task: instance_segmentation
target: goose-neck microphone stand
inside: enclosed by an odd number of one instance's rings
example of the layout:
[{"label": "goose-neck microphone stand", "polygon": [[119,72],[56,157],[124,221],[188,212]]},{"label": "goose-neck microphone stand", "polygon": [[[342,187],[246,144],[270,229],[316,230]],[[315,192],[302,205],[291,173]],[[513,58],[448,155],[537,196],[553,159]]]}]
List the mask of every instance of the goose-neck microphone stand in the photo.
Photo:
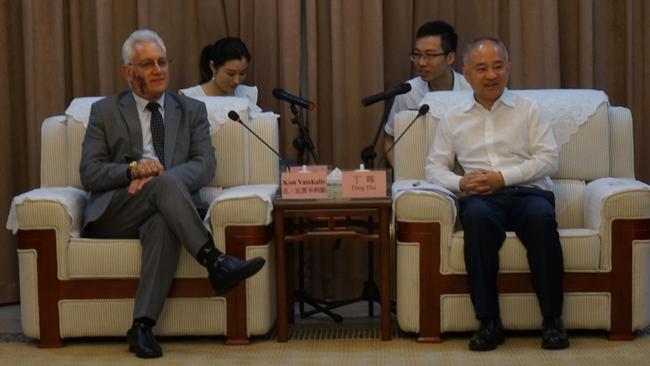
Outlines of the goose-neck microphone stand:
[{"label": "goose-neck microphone stand", "polygon": [[298,153],[297,164],[302,166],[305,162],[305,150],[307,150],[311,156],[315,164],[320,164],[320,160],[315,146],[311,138],[307,127],[303,120],[301,111],[299,111],[296,105],[292,103],[290,109],[293,115],[291,122],[299,127],[299,135],[293,141],[293,145]]}]

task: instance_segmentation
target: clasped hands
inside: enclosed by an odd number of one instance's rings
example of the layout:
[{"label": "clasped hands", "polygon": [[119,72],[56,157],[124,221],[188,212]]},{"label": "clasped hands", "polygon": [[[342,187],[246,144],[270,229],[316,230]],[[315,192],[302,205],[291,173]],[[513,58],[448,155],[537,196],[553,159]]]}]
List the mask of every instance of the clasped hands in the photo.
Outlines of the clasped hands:
[{"label": "clasped hands", "polygon": [[159,161],[155,160],[143,160],[137,164],[137,165],[131,172],[131,181],[128,189],[128,193],[132,195],[140,191],[145,184],[155,177],[163,174],[165,170],[163,166]]},{"label": "clasped hands", "polygon": [[466,174],[460,179],[459,187],[461,191],[476,195],[483,195],[492,193],[497,191],[505,186],[505,181],[500,171],[494,171],[479,169]]}]

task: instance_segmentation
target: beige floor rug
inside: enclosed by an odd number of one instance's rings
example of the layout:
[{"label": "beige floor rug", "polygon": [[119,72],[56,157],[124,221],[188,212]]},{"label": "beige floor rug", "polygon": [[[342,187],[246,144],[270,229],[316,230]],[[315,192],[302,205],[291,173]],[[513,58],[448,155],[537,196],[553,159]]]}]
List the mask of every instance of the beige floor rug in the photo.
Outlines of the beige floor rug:
[{"label": "beige floor rug", "polygon": [[276,365],[280,366],[307,365],[345,366],[352,365],[517,365],[583,365],[587,366],[606,365],[650,365],[650,329],[639,333],[635,341],[623,342],[608,341],[603,333],[581,333],[571,332],[571,346],[568,350],[548,351],[541,349],[539,335],[535,333],[509,333],[506,342],[495,351],[483,353],[470,352],[467,348],[468,334],[446,336],[441,344],[418,344],[413,335],[393,330],[393,341],[380,342],[377,320],[346,318],[343,324],[335,324],[328,319],[301,321],[290,329],[290,342],[277,344],[274,334],[255,338],[250,346],[225,346],[223,337],[204,338],[162,338],[160,342],[164,352],[163,358],[152,360],[141,360],[129,353],[124,338],[109,338],[68,340],[65,347],[54,349],[39,349],[34,342],[16,332],[16,309],[10,309],[3,322],[3,310],[0,313],[0,347],[0,365],[69,365],[73,366],[98,365]]},{"label": "beige floor rug", "polygon": [[[625,342],[607,341],[603,334],[571,334],[571,348],[560,351],[548,351],[540,349],[538,336],[517,334],[508,337],[505,344],[493,352],[478,353],[467,350],[467,335],[446,337],[444,342],[439,344],[419,344],[409,335],[399,334],[391,341],[380,341],[372,329],[364,332],[355,331],[331,332],[321,329],[310,331],[304,329],[292,333],[293,339],[286,343],[277,343],[273,336],[257,338],[248,346],[225,346],[222,338],[164,338],[160,341],[165,356],[155,360],[141,360],[128,353],[124,339],[88,339],[68,341],[65,347],[54,349],[38,349],[34,343],[16,342],[0,344],[0,365],[140,365],[144,364],[169,365],[332,365],[336,366],[359,365],[581,365],[589,366],[604,365],[650,365],[650,336],[641,335],[633,341]],[[346,335],[351,338],[340,338]]]}]

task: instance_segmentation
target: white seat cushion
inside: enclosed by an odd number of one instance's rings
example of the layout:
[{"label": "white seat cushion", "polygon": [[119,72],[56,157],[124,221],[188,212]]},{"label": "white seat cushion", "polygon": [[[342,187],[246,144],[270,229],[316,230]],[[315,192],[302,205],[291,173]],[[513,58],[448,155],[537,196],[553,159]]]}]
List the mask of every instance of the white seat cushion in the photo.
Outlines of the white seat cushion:
[{"label": "white seat cushion", "polygon": [[[97,278],[139,278],[140,269],[141,247],[139,240],[135,239],[87,239],[71,239],[68,248],[68,274],[70,279]],[[207,272],[184,248],[180,253],[179,261],[175,277],[180,278],[186,278],[207,277]]]},{"label": "white seat cushion", "polygon": [[[586,229],[558,229],[564,257],[564,267],[566,272],[575,271],[598,271],[600,267],[601,242],[597,231]],[[507,236],[500,251],[500,272],[529,272],[525,248],[513,232],[507,232]],[[449,267],[453,273],[466,273],[463,250],[463,230],[453,233],[451,244],[449,260]]]}]

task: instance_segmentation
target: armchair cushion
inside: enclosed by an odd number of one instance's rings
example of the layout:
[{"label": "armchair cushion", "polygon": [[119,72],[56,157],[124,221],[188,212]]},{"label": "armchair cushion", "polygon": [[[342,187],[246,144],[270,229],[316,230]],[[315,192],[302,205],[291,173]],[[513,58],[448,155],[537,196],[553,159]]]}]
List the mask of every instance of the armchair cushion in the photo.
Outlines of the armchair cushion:
[{"label": "armchair cushion", "polygon": [[[565,271],[597,271],[600,265],[600,250],[601,246],[600,237],[597,231],[581,228],[559,229],[561,246],[563,251]],[[499,254],[500,272],[505,273],[528,272],[529,270],[525,247],[513,232],[507,232],[505,240]],[[453,234],[450,246],[449,269],[442,273],[466,273],[463,248],[464,244],[463,231],[457,231]]]},{"label": "armchair cushion", "polygon": [[[69,279],[96,278],[139,278],[140,264],[141,246],[138,239],[92,239],[80,238],[70,240],[68,246],[67,266]],[[187,251],[181,250],[175,278],[199,278],[208,277],[205,269],[196,262]]]}]

